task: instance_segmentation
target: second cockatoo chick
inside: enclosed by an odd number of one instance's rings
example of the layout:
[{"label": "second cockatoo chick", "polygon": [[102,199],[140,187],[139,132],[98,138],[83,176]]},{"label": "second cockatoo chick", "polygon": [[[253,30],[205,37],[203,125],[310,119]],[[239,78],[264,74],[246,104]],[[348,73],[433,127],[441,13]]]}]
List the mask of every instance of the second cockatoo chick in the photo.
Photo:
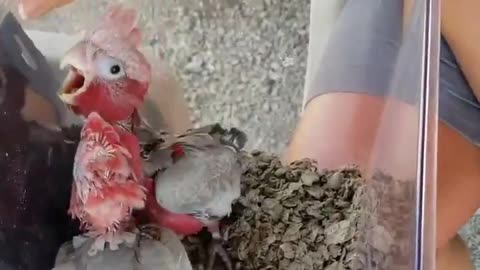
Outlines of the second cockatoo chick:
[{"label": "second cockatoo chick", "polygon": [[64,82],[60,97],[74,113],[87,117],[91,112],[96,111],[109,123],[128,120],[132,115],[142,104],[150,84],[151,74],[151,67],[147,60],[138,48],[141,41],[141,33],[136,24],[137,14],[135,10],[126,8],[119,5],[113,5],[108,8],[107,13],[95,29],[86,33],[83,40],[66,52],[61,62],[61,69],[68,68],[68,75]]},{"label": "second cockatoo chick", "polygon": [[75,157],[72,188],[69,213],[73,218],[77,218],[81,222],[82,228],[86,230],[88,236],[96,239],[90,251],[92,255],[99,251],[104,249],[105,243],[110,243],[110,249],[116,250],[121,243],[135,241],[136,235],[128,231],[132,225],[132,210],[141,209],[145,206],[146,192],[139,179],[142,175],[134,170],[132,154],[124,144],[122,137],[116,127],[108,123],[93,111],[87,118],[81,132],[80,140]]},{"label": "second cockatoo chick", "polygon": [[240,197],[241,190],[240,183],[243,171],[241,151],[247,140],[246,134],[235,128],[228,130],[223,129],[218,123],[198,129],[191,130],[181,136],[171,136],[165,133],[161,133],[156,145],[155,141],[149,144],[144,144],[144,173],[155,180],[147,187],[147,202],[145,210],[150,223],[169,228],[182,236],[195,235],[205,227],[211,232],[213,239],[209,247],[207,269],[212,269],[217,253],[222,258],[228,269],[232,269],[232,263],[223,246],[223,238],[220,233],[219,226],[220,220],[230,214],[233,201]]}]

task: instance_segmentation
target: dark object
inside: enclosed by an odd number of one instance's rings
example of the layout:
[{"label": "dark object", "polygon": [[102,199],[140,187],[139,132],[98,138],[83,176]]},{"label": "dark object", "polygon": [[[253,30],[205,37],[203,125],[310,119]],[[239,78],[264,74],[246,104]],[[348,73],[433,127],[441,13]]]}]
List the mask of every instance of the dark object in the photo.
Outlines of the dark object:
[{"label": "dark object", "polygon": [[62,124],[66,123],[68,111],[66,107],[59,98],[56,92],[60,87],[60,82],[55,79],[54,74],[49,65],[46,59],[22,29],[22,27],[11,13],[7,13],[0,25],[0,57],[1,55],[0,64],[5,63],[14,66],[16,70],[20,72],[27,80],[32,89],[39,95],[51,102],[56,110],[57,116]]},{"label": "dark object", "polygon": [[[22,119],[20,112],[25,104],[25,89],[28,84],[42,96],[51,101],[52,95],[46,92],[48,87],[42,88],[52,77],[45,59],[35,48],[13,16],[9,13],[0,25],[0,268],[20,270],[48,270],[52,268],[58,248],[64,242],[70,240],[78,227],[67,215],[72,178],[73,159],[76,147],[75,143],[66,144],[61,135],[51,138],[52,130],[45,128],[46,136],[33,136],[31,132],[41,135],[42,127],[35,123],[28,123]],[[33,69],[24,61],[28,60],[36,62]],[[20,39],[23,49],[15,40]],[[42,137],[50,139],[42,142]],[[35,141],[30,139],[36,137]]]}]

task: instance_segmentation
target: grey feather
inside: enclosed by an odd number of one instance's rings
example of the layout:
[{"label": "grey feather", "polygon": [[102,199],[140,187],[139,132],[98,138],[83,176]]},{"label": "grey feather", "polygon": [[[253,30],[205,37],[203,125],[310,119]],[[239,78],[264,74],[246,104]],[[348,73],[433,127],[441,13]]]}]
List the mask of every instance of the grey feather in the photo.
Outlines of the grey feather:
[{"label": "grey feather", "polygon": [[237,161],[237,153],[228,148],[221,146],[213,147],[205,151],[193,151],[185,154],[186,156],[156,176],[156,198],[160,205],[173,212],[190,214],[195,213],[205,213],[205,216],[211,216],[222,217],[228,215],[231,210],[231,203],[240,196],[241,167]]},{"label": "grey feather", "polygon": [[[225,130],[218,123],[208,126],[189,130],[184,134],[173,137],[164,136],[166,142],[159,145],[145,158],[144,169],[147,174],[153,172],[157,168],[155,177],[156,185],[156,197],[159,204],[168,210],[177,213],[191,214],[206,221],[220,218],[227,215],[231,212],[231,203],[240,196],[240,184],[242,173],[241,155],[240,150],[246,142],[246,135],[237,129]],[[172,159],[172,144],[179,144],[186,154],[177,160]]]}]

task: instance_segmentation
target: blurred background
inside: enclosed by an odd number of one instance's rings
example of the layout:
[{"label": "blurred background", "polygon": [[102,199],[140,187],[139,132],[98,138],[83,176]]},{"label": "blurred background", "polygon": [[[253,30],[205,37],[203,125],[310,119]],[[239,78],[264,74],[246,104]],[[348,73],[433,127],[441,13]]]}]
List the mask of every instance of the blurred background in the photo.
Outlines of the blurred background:
[{"label": "blurred background", "polygon": [[[301,111],[306,62],[308,39],[309,10],[310,0],[293,1],[289,0],[124,0],[119,2],[128,3],[137,7],[141,12],[141,24],[145,34],[145,45],[150,46],[157,56],[162,56],[175,73],[178,81],[185,92],[186,99],[193,114],[192,121],[197,125],[219,122],[229,126],[239,126],[247,132],[250,139],[247,149],[259,149],[274,153],[281,154],[287,145]],[[91,0],[79,0],[74,4],[60,9],[39,20],[29,22],[26,28],[31,29],[68,33],[72,34],[89,26],[104,12],[107,1]],[[478,270],[480,268],[480,212],[462,230],[462,236],[469,241]]]}]

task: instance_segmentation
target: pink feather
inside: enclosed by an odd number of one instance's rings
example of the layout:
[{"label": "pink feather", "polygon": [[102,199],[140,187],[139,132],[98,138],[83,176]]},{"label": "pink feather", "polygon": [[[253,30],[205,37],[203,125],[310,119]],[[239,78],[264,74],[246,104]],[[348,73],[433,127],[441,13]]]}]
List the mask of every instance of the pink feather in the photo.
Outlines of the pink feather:
[{"label": "pink feather", "polygon": [[132,210],[144,208],[146,199],[145,188],[140,184],[132,166],[133,162],[132,155],[125,146],[121,144],[121,137],[113,126],[104,121],[97,113],[91,113],[88,117],[83,128],[80,142],[75,159],[74,177],[69,212],[73,218],[78,218],[85,228],[100,235],[109,231],[122,230],[130,223]]}]

